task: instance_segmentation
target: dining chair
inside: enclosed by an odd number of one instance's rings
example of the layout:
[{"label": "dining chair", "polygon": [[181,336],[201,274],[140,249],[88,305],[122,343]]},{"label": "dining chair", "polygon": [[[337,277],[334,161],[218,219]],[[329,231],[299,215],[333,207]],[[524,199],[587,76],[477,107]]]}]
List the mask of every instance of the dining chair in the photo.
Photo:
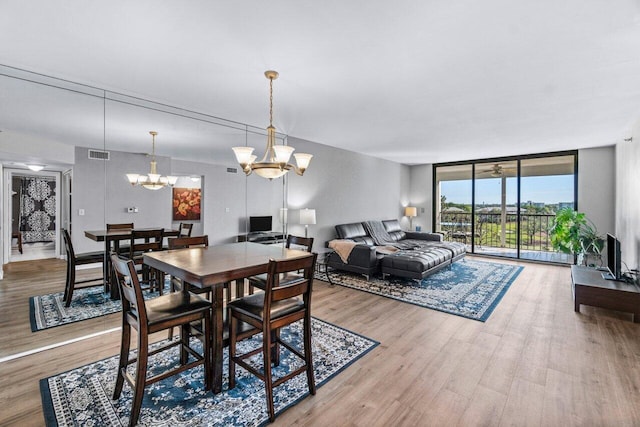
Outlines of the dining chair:
[{"label": "dining chair", "polygon": [[[134,223],[107,223],[106,226],[107,231],[115,230],[119,230],[134,229]],[[112,243],[112,249],[110,250],[115,250],[118,254],[123,254],[129,251],[129,248],[127,244],[121,246],[119,240],[114,240]]]},{"label": "dining chair", "polygon": [[164,284],[165,273],[158,270],[150,268],[142,262],[144,253],[162,250],[163,231],[162,227],[157,229],[133,229],[131,232],[128,257],[133,261],[142,278],[141,282],[147,285],[150,290],[156,290],[162,295]]},{"label": "dining chair", "polygon": [[[289,249],[294,248],[299,248],[308,252],[312,252],[314,237],[302,237],[291,235],[287,235],[286,248]],[[252,276],[248,278],[249,286],[249,293],[253,294],[255,288],[263,290],[265,289],[267,277],[266,273],[258,275]],[[289,273],[288,277],[281,277],[280,281],[283,282],[287,280],[295,280],[301,276],[295,272]]]},{"label": "dining chair", "polygon": [[[63,296],[65,307],[69,307],[73,298],[73,294],[76,289],[103,286],[103,274],[99,277],[88,279],[76,280],[76,266],[97,263],[103,264],[104,260],[104,252],[100,251],[76,255],[72,243],[71,237],[66,229],[61,229],[62,232],[66,255],[66,275],[65,288]],[[76,284],[83,284],[83,286],[77,287]]]},{"label": "dining chair", "polygon": [[[306,371],[309,393],[315,395],[316,390],[312,360],[311,337],[311,318],[310,307],[313,277],[317,254],[306,257],[279,261],[269,260],[265,291],[233,300],[228,304],[230,320],[229,333],[229,390],[233,389],[236,383],[235,370],[236,363],[264,382],[269,416],[269,421],[274,421],[273,388]],[[280,345],[288,349],[291,353],[304,361],[302,365],[276,380],[271,377],[271,362],[278,366]],[[303,319],[303,352],[281,338],[279,331],[282,327]],[[263,345],[240,355],[236,354],[236,342],[262,332]],[[302,274],[297,281],[280,282],[281,275],[300,270]],[[262,369],[244,360],[262,353],[263,364]],[[247,331],[246,324],[251,327]]]},{"label": "dining chair", "polygon": [[179,228],[179,233],[178,237],[191,237],[193,225],[192,223],[180,223]]},{"label": "dining chair", "polygon": [[[125,379],[133,389],[132,407],[128,426],[134,426],[138,421],[145,389],[148,385],[200,365],[204,365],[205,390],[209,390],[211,386],[212,369],[211,364],[211,303],[205,299],[190,292],[171,293],[144,301],[134,262],[112,253],[111,258],[114,271],[122,298],[122,326],[121,345],[116,382],[113,395],[114,401],[120,397]],[[180,346],[180,366],[147,379],[147,370],[150,356],[176,346]],[[149,351],[149,335],[177,326],[182,327],[180,340],[173,341]],[[202,321],[205,329],[203,351],[199,354],[190,344],[190,322]],[[131,328],[137,331],[137,356],[129,359]],[[127,372],[127,368],[132,363],[136,364],[134,377]],[[190,362],[189,354],[193,357]]]}]

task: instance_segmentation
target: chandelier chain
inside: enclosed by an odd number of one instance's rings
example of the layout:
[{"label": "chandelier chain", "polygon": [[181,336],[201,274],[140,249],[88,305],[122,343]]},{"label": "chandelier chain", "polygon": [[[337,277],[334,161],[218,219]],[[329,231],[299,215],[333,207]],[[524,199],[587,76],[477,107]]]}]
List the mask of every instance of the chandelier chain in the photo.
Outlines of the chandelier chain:
[{"label": "chandelier chain", "polygon": [[270,126],[272,126],[273,112],[273,78],[268,79],[270,80]]}]

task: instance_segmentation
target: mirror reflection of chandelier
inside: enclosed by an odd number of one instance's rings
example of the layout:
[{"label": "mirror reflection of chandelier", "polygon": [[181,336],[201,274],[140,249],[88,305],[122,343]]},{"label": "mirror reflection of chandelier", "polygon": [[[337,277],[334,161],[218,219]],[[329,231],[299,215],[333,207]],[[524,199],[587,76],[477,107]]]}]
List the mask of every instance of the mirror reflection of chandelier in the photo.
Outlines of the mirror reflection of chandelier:
[{"label": "mirror reflection of chandelier", "polygon": [[295,149],[290,146],[275,144],[275,128],[273,124],[273,80],[279,77],[278,72],[270,70],[265,72],[265,76],[270,80],[270,123],[267,129],[267,145],[265,153],[263,157],[260,161],[256,162],[257,156],[252,154],[255,148],[251,147],[233,147],[236,158],[246,175],[250,175],[253,172],[262,177],[269,179],[278,178],[284,175],[290,170],[294,170],[297,174],[302,176],[307,168],[313,155],[305,153],[297,153],[293,154],[296,160],[297,167],[289,163],[290,157]]},{"label": "mirror reflection of chandelier", "polygon": [[155,131],[148,132],[152,135],[152,159],[150,163],[150,172],[146,175],[142,175],[131,173],[126,174],[127,178],[132,185],[139,185],[150,190],[157,190],[169,186],[174,187],[178,177],[174,176],[162,176],[157,173],[157,165],[155,157],[155,138],[158,133]]}]

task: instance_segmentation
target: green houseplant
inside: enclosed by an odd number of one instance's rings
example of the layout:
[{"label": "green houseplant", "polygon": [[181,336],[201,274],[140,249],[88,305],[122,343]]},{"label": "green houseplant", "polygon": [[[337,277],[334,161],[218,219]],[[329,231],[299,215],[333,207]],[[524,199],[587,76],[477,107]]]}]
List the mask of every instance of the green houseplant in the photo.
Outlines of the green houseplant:
[{"label": "green houseplant", "polygon": [[577,264],[588,263],[588,257],[593,256],[597,262],[601,262],[601,252],[604,246],[604,238],[598,232],[594,223],[588,219],[584,213],[577,212],[571,208],[564,208],[556,211],[556,216],[549,230],[549,235],[552,247],[558,251],[575,255]]}]

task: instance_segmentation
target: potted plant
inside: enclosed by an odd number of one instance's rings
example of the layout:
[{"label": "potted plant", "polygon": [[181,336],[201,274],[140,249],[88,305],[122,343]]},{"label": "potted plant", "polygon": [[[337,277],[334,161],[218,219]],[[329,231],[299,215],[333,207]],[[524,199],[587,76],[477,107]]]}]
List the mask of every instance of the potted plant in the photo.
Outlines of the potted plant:
[{"label": "potted plant", "polygon": [[571,208],[563,208],[557,211],[556,216],[549,230],[549,234],[552,247],[556,250],[565,253],[574,254],[577,264],[588,264],[588,260],[589,256],[593,256],[601,264],[601,252],[604,246],[604,238],[598,234],[595,224],[587,218],[585,214],[576,211]]}]

